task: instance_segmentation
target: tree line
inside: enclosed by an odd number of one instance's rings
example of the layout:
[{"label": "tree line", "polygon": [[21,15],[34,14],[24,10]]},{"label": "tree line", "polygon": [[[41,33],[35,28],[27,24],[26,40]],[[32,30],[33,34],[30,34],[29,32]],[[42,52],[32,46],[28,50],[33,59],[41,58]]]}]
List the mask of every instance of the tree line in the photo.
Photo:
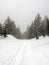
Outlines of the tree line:
[{"label": "tree line", "polygon": [[7,35],[11,35],[15,36],[15,37],[20,39],[21,34],[20,29],[19,27],[16,27],[15,22],[10,19],[10,17],[7,17],[7,18],[3,24],[0,23],[0,36],[2,36],[6,37]]},{"label": "tree line", "polygon": [[[35,18],[35,19],[31,24],[31,26],[28,26],[27,31],[25,32],[27,36],[27,37],[25,38],[30,39],[31,39],[35,37],[37,38],[35,39],[39,39],[40,36],[44,36],[44,38],[47,34],[49,37],[49,19],[46,15],[43,20],[42,18],[41,20],[41,17],[39,13]],[[27,35],[27,34],[28,34],[29,35]]]},{"label": "tree line", "polygon": [[36,37],[36,39],[39,39],[40,36],[44,36],[44,38],[47,34],[49,37],[49,19],[46,15],[43,20],[40,15],[41,14],[37,14],[37,16],[36,16],[34,21],[32,22],[30,26],[28,26],[26,31],[22,34],[20,28],[18,27],[16,27],[15,22],[10,19],[10,17],[7,17],[7,18],[3,24],[0,23],[0,33],[1,37],[3,34],[5,38],[8,34],[9,34],[14,36],[19,39],[31,39]]}]

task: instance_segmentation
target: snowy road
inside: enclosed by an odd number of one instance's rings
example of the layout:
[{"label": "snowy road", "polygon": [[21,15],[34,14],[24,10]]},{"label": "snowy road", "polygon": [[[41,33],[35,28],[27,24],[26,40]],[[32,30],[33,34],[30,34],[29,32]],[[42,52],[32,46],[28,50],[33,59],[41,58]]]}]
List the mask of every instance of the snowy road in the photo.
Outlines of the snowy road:
[{"label": "snowy road", "polygon": [[[32,44],[30,42],[26,41],[25,41],[24,45],[25,44],[24,46],[19,53],[17,57],[17,60],[15,58],[15,64],[13,65],[49,65],[49,59],[47,55],[45,54],[47,53],[42,50],[42,47],[31,47]],[[19,61],[16,61],[18,60],[19,58]]]},{"label": "snowy road", "polygon": [[[6,42],[6,43],[4,43],[4,47],[2,41],[2,40],[0,45],[2,44],[3,47],[3,50],[2,51],[0,50],[0,65],[49,65],[49,38],[48,37],[47,38],[41,39],[40,40],[14,40],[13,42],[11,42],[11,40],[10,41],[11,43],[9,44],[9,42],[7,44],[6,39],[4,40],[3,41]],[[8,39],[7,41],[9,41]],[[15,44],[13,45],[13,44]],[[6,49],[8,49],[6,50]],[[13,50],[13,49],[15,49]],[[15,43],[14,43],[15,42]],[[17,43],[16,42],[17,42]],[[11,44],[12,43],[12,44]],[[6,48],[5,48],[6,47]],[[1,48],[0,48],[1,49]],[[8,51],[7,51],[8,50]],[[9,50],[10,50],[10,51]],[[3,51],[4,51],[4,52]]]}]

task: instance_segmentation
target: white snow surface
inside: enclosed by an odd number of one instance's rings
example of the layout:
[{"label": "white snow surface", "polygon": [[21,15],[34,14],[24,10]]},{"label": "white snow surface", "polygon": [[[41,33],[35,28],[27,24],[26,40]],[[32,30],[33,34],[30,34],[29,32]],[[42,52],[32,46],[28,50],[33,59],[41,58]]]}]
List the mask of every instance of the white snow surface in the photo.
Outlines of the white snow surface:
[{"label": "white snow surface", "polygon": [[41,36],[39,40],[34,39],[36,38],[29,40],[19,40],[14,37],[10,35],[7,35],[9,36],[5,38],[1,37],[0,38],[0,65],[49,65],[49,38],[47,35],[45,38]]}]

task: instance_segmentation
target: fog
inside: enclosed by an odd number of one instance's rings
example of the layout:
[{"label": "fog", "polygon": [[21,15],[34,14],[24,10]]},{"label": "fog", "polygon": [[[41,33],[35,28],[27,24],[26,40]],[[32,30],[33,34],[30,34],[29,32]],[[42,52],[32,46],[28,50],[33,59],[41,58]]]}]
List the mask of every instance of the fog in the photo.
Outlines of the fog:
[{"label": "fog", "polygon": [[20,27],[21,31],[24,32],[26,30],[27,26],[31,24],[31,23],[34,19],[37,14],[40,13],[41,17],[44,17],[46,14],[49,18],[49,0],[0,0],[0,22],[2,22],[3,23],[9,15],[11,19],[15,21],[16,25]]}]

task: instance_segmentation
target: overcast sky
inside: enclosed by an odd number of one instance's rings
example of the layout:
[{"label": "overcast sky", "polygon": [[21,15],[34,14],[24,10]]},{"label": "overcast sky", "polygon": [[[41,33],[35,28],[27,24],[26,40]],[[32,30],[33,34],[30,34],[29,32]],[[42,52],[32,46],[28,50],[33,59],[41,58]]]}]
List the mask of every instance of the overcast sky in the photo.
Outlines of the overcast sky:
[{"label": "overcast sky", "polygon": [[11,19],[15,21],[17,26],[19,26],[22,32],[25,30],[26,30],[26,28],[30,23],[31,25],[32,19],[33,21],[35,17],[39,12],[40,14],[43,18],[46,14],[49,18],[49,0],[0,0],[0,22],[6,21],[5,20],[9,15]]}]

